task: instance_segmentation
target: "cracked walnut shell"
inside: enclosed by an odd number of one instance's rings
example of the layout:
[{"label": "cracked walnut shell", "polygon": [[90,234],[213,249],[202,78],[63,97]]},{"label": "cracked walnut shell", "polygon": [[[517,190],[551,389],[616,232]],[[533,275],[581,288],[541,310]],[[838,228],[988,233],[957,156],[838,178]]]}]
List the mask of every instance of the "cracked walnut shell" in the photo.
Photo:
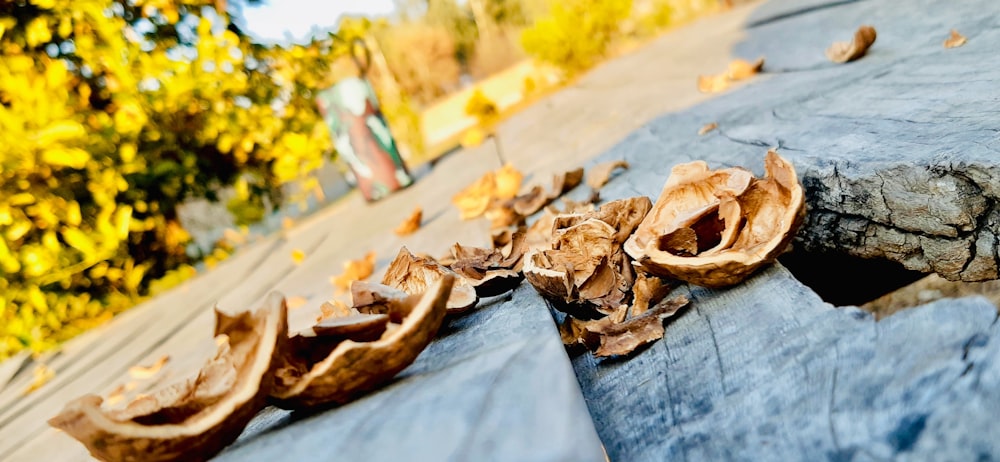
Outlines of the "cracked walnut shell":
[{"label": "cracked walnut shell", "polygon": [[272,293],[263,309],[231,316],[217,311],[216,339],[219,348],[215,356],[203,366],[196,377],[158,390],[152,394],[138,398],[123,409],[111,410],[102,406],[103,399],[95,395],[86,395],[68,403],[61,413],[50,420],[49,424],[64,431],[83,443],[94,457],[107,461],[125,461],[129,460],[158,461],[176,460],[195,461],[207,460],[236,439],[255,414],[265,406],[267,396],[271,392],[278,358],[284,350],[287,337],[287,308],[282,296]]},{"label": "cracked walnut shell", "polygon": [[787,247],[804,218],[804,193],[793,166],[771,149],[765,159],[766,177],[758,179],[745,170],[737,168],[710,171],[704,162],[698,161],[675,166],[656,204],[624,246],[625,250],[643,270],[661,276],[676,278],[704,287],[725,287],[741,282],[760,267],[775,260]]},{"label": "cracked walnut shell", "polygon": [[[372,341],[361,341],[334,339],[327,342],[321,334],[303,343],[307,348],[296,349],[282,358],[283,363],[276,375],[275,389],[271,394],[272,402],[281,408],[294,409],[345,403],[385,383],[412,363],[437,334],[446,313],[445,306],[457,277],[446,273],[429,284],[423,294],[400,299],[391,288],[385,287],[386,293],[373,299],[389,300],[386,306],[388,319],[400,322],[388,324],[380,337]],[[368,290],[384,290],[369,284]]]}]

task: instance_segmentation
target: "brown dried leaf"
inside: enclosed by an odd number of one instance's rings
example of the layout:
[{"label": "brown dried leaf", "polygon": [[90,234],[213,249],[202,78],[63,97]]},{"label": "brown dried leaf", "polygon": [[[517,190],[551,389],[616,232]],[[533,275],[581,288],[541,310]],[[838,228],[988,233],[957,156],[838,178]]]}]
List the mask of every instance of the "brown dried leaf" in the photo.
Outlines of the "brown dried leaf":
[{"label": "brown dried leaf", "polygon": [[545,193],[544,188],[540,185],[535,185],[527,193],[517,196],[513,201],[511,205],[513,211],[523,216],[529,216],[540,210],[552,200]]},{"label": "brown dried leaf", "polygon": [[485,212],[485,216],[491,223],[491,229],[500,229],[515,226],[519,226],[524,223],[524,216],[512,208],[506,203],[495,205]]},{"label": "brown dried leaf", "polygon": [[663,319],[672,315],[689,302],[686,297],[680,296],[660,304],[655,308],[640,315],[635,316],[620,323],[595,326],[594,331],[600,337],[600,345],[594,352],[594,356],[601,357],[624,355],[631,354],[637,347],[661,339],[664,334]]},{"label": "brown dried leaf", "polygon": [[331,278],[331,282],[337,289],[338,294],[344,292],[349,288],[352,281],[368,279],[374,271],[376,257],[374,252],[368,252],[363,259],[355,260],[350,260],[344,263],[344,272],[340,275],[335,276]]},{"label": "brown dried leaf", "polygon": [[719,74],[717,75],[704,76],[704,75],[698,77],[698,82],[697,86],[699,91],[703,93],[717,93],[725,90],[730,86],[730,81],[726,74]]},{"label": "brown dried leaf", "polygon": [[944,41],[943,47],[948,48],[956,48],[964,45],[967,41],[966,37],[959,33],[955,28],[950,31],[950,37]]},{"label": "brown dried leaf", "polygon": [[876,31],[872,26],[862,25],[855,33],[851,42],[834,42],[826,51],[826,55],[831,62],[840,63],[846,63],[857,59],[863,56],[876,39]]},{"label": "brown dried leaf", "polygon": [[549,199],[553,200],[572,190],[582,182],[584,173],[584,169],[582,167],[562,173],[555,174],[553,178],[553,185],[549,195]]},{"label": "brown dried leaf", "polygon": [[133,379],[146,379],[155,375],[170,361],[170,355],[163,355],[155,361],[152,365],[146,366],[133,366],[129,368],[128,373]]},{"label": "brown dried leaf", "polygon": [[446,311],[445,306],[456,278],[450,274],[445,274],[430,283],[423,294],[409,299],[409,303],[397,306],[402,310],[396,314],[402,318],[400,323],[389,323],[379,339],[368,342],[347,341],[335,343],[325,342],[318,336],[309,351],[294,351],[281,357],[281,365],[271,397],[274,404],[287,409],[299,409],[315,406],[346,403],[367,392],[384,384],[414,361],[435,336],[443,321]]},{"label": "brown dried leaf", "polygon": [[[788,246],[805,217],[804,195],[793,166],[771,149],[765,159],[766,178],[744,181],[743,174],[737,171],[709,171],[704,164],[692,163],[675,167],[652,211],[625,244],[624,249],[645,271],[707,287],[723,287],[738,283],[762,266],[771,262]],[[685,227],[690,228],[696,233],[697,253],[679,252],[667,245],[674,242],[672,234]]]},{"label": "brown dried leaf", "polygon": [[[416,257],[408,251],[406,247],[402,247],[383,277],[382,284],[397,288],[411,295],[424,293],[434,281],[446,275],[455,275],[454,271],[428,258]],[[473,286],[466,280],[459,278],[450,291],[451,295],[447,303],[448,313],[455,314],[463,312],[473,307],[479,299]]]},{"label": "brown dried leaf", "polygon": [[751,77],[760,72],[764,64],[764,58],[762,57],[752,63],[742,59],[736,59],[729,64],[726,76],[731,80],[736,81],[743,80]]},{"label": "brown dried leaf", "polygon": [[420,207],[416,207],[413,213],[394,230],[395,234],[401,236],[405,236],[411,234],[420,228],[422,217],[422,210]]},{"label": "brown dried leaf", "polygon": [[49,424],[64,431],[84,444],[95,458],[106,460],[207,460],[237,438],[250,419],[265,406],[278,358],[282,356],[287,336],[287,310],[281,295],[273,294],[262,309],[232,316],[217,311],[216,336],[222,339],[216,355],[203,366],[196,377],[138,397],[123,410],[104,410],[102,397],[87,395],[69,402],[60,414],[49,420]]},{"label": "brown dried leaf", "polygon": [[700,136],[702,136],[714,130],[719,126],[716,122],[712,122],[706,124],[699,129],[698,134]]},{"label": "brown dried leaf", "polygon": [[630,168],[628,162],[623,160],[618,160],[600,163],[591,168],[587,175],[586,182],[592,189],[597,190],[601,188],[609,181],[612,174],[617,168],[626,169]]}]

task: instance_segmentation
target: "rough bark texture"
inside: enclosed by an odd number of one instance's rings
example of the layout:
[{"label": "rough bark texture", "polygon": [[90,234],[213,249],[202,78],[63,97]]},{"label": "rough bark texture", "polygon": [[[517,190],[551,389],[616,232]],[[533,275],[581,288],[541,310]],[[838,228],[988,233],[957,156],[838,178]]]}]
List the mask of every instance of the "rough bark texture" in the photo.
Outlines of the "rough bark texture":
[{"label": "rough bark texture", "polygon": [[[624,158],[634,167],[602,188],[602,199],[657,194],[673,165],[703,158],[714,168],[744,164],[760,175],[762,152],[773,145],[794,164],[806,187],[808,218],[796,245],[891,260],[952,279],[976,280],[997,278],[997,235],[1000,230],[1000,139],[997,128],[1000,69],[993,58],[1000,35],[994,4],[985,0],[952,3],[918,0],[902,8],[894,1],[829,2],[772,0],[757,12],[736,55],[767,57],[764,75],[703,105],[650,122],[593,163]],[[691,297],[690,310],[668,323],[664,338],[626,361],[597,360],[588,355],[574,356],[573,363],[599,433],[611,460],[991,460],[997,457],[1000,407],[1000,329],[995,306],[980,298],[946,300],[905,311],[879,322],[859,308],[833,308],[778,264],[725,291],[684,286],[676,292]],[[873,24],[880,37],[865,57],[848,64],[830,64],[822,53],[830,41],[849,35],[861,24]],[[965,47],[948,50],[940,45],[953,27],[970,37]],[[718,120],[718,129],[698,137],[699,126]]]},{"label": "rough bark texture", "polygon": [[996,308],[981,297],[942,301],[899,313],[877,323],[870,314],[854,307],[836,309],[826,304],[778,264],[730,290],[680,289],[692,298],[689,310],[668,324],[664,338],[626,361],[599,361],[584,353],[574,358],[574,365],[597,429],[612,461],[719,460],[991,460],[1000,450],[996,435],[1000,428],[994,416],[1000,415],[1000,347]]}]

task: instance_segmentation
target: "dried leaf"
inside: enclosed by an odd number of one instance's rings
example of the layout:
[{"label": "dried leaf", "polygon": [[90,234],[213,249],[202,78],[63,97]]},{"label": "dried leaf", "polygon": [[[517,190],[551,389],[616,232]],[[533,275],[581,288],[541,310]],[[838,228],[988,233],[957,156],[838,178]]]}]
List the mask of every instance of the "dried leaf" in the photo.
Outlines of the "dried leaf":
[{"label": "dried leaf", "polygon": [[[396,257],[390,264],[381,283],[396,288],[411,295],[424,293],[433,282],[446,275],[456,276],[452,270],[429,258],[416,257],[408,251],[406,247],[402,247]],[[447,304],[448,312],[454,314],[463,312],[473,307],[478,300],[475,289],[465,279],[457,278],[454,288],[450,290],[451,294]]]},{"label": "dried leaf", "polygon": [[729,64],[726,76],[731,80],[736,81],[743,80],[751,77],[760,72],[764,64],[764,58],[762,57],[752,63],[742,59],[736,59]]},{"label": "dried leaf", "polygon": [[655,308],[640,315],[626,320],[624,322],[598,326],[594,331],[600,337],[600,345],[594,352],[595,357],[603,357],[631,354],[637,347],[661,339],[664,334],[663,319],[672,315],[689,302],[686,297],[680,296],[659,305]]},{"label": "dried leaf", "polygon": [[716,122],[712,122],[706,124],[699,129],[698,134],[700,136],[704,135],[714,130],[719,126]]},{"label": "dried leaf", "polygon": [[583,181],[584,169],[581,167],[567,172],[554,174],[552,190],[549,195],[550,199],[554,200],[573,189]]},{"label": "dried leaf", "polygon": [[967,41],[966,37],[961,34],[953,28],[950,32],[950,37],[944,41],[943,47],[948,48],[956,48],[964,45]]},{"label": "dried leaf", "polygon": [[741,169],[724,169],[711,172],[703,162],[694,162],[674,167],[653,209],[626,243],[624,249],[646,271],[657,275],[679,279],[705,287],[724,287],[740,282],[762,266],[771,262],[787,247],[804,219],[804,193],[793,166],[771,149],[765,159],[766,178],[758,179]]},{"label": "dried leaf", "polygon": [[600,163],[591,168],[587,175],[586,182],[592,189],[597,190],[604,186],[609,180],[613,172],[618,168],[625,169],[629,168],[628,162],[623,160],[618,160]]},{"label": "dried leaf", "polygon": [[298,409],[324,405],[346,403],[366,392],[382,385],[412,363],[435,336],[443,321],[446,311],[445,306],[456,278],[447,273],[429,284],[423,294],[410,299],[409,303],[396,305],[401,311],[388,315],[400,317],[401,323],[388,323],[380,338],[367,342],[328,342],[317,336],[308,350],[293,350],[280,357],[281,365],[276,375],[276,384],[271,396],[274,404],[287,409]]},{"label": "dried leaf", "polygon": [[495,171],[488,172],[460,192],[453,196],[452,202],[459,209],[461,219],[466,220],[481,216],[498,201],[511,199],[515,197],[523,179],[523,175],[510,164],[506,164],[502,168]]},{"label": "dried leaf", "polygon": [[485,217],[491,221],[491,229],[500,229],[509,227],[523,225],[525,217],[506,203],[502,203],[496,206],[496,204],[485,213]]},{"label": "dried leaf", "polygon": [[134,366],[129,368],[128,372],[131,377],[137,379],[146,379],[151,377],[158,373],[170,360],[170,355],[164,355],[159,358],[151,366]]},{"label": "dried leaf", "polygon": [[698,79],[698,90],[703,93],[717,93],[725,90],[730,86],[730,81],[726,74],[717,74],[719,75],[699,76]]},{"label": "dried leaf", "polygon": [[851,42],[834,42],[826,51],[826,55],[831,62],[840,63],[846,63],[857,59],[863,56],[876,39],[876,31],[872,26],[862,25],[855,33]]},{"label": "dried leaf", "polygon": [[32,393],[42,387],[55,377],[55,371],[46,365],[44,364],[39,364],[33,369],[32,376],[32,381],[21,394],[26,395]]},{"label": "dried leaf", "polygon": [[510,205],[513,211],[523,216],[529,216],[540,210],[551,201],[541,185],[536,185],[530,189],[527,193],[517,196]]},{"label": "dried leaf", "polygon": [[422,209],[418,206],[412,214],[397,227],[394,231],[398,236],[403,236],[411,234],[420,228],[422,217]]},{"label": "dried leaf", "polygon": [[508,163],[500,169],[496,171],[496,188],[493,197],[500,200],[511,199],[515,197],[520,189],[523,178],[523,174]]},{"label": "dried leaf", "polygon": [[216,339],[222,339],[216,355],[203,366],[196,377],[160,389],[148,395],[139,396],[122,410],[108,410],[102,407],[103,399],[94,395],[87,395],[69,402],[60,414],[48,421],[50,425],[60,429],[83,443],[94,457],[104,460],[206,460],[236,439],[253,416],[264,407],[272,383],[275,367],[287,340],[287,311],[281,295],[272,294],[265,306],[257,311],[231,315],[217,311]]},{"label": "dried leaf", "polygon": [[376,257],[374,252],[368,252],[364,258],[359,260],[351,260],[344,263],[344,272],[340,275],[331,278],[331,282],[337,289],[338,293],[345,292],[349,288],[352,281],[367,279],[374,271]]}]

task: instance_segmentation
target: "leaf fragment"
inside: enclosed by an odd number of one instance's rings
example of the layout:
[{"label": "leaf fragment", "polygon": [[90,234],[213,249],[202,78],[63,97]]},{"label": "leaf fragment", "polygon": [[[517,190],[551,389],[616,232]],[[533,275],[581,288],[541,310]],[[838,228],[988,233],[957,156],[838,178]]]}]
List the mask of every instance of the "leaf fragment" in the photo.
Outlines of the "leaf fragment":
[{"label": "leaf fragment", "polygon": [[719,126],[716,122],[711,122],[706,124],[699,129],[698,134],[700,136],[702,136],[714,130]]},{"label": "leaf fragment", "polygon": [[398,236],[405,236],[411,234],[420,228],[422,217],[422,207],[416,207],[412,214],[401,223],[394,231]]},{"label": "leaf fragment", "polygon": [[359,280],[364,280],[371,276],[374,271],[375,263],[375,253],[370,251],[365,256],[363,259],[355,260],[350,260],[344,263],[344,271],[339,275],[331,277],[331,283],[337,288],[337,292],[341,293],[348,290],[352,281]]},{"label": "leaf fragment", "polygon": [[700,92],[705,93],[719,93],[729,88],[730,80],[726,74],[718,74],[716,75],[702,75],[698,77],[697,87]]},{"label": "leaf fragment", "polygon": [[964,45],[967,41],[966,37],[961,34],[955,29],[951,29],[949,38],[944,41],[943,46],[947,49],[960,47]]},{"label": "leaf fragment", "polygon": [[866,25],[861,25],[854,35],[852,41],[848,42],[834,42],[826,51],[826,55],[829,60],[835,63],[844,63],[853,61],[865,55],[870,46],[876,41],[876,31],[872,26]]},{"label": "leaf fragment", "polygon": [[743,80],[754,76],[762,70],[764,63],[764,58],[762,57],[751,63],[751,62],[741,59],[736,59],[729,64],[726,76],[733,81]]}]

